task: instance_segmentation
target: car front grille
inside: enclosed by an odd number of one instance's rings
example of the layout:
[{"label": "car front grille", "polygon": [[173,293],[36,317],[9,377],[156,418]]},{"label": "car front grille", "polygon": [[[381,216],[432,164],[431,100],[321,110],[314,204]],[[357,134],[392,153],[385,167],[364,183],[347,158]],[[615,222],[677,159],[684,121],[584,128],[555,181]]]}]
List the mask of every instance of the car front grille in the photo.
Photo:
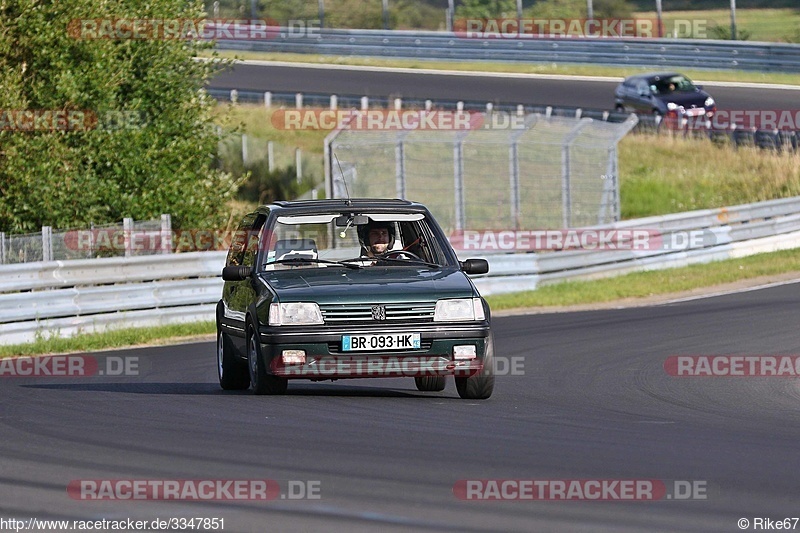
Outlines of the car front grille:
[{"label": "car front grille", "polygon": [[[363,324],[412,323],[428,323],[433,322],[435,307],[435,302],[424,302],[422,303],[378,304],[326,304],[320,306],[323,318],[326,324],[346,323]],[[379,309],[373,310],[374,307],[383,307],[383,312]]]}]

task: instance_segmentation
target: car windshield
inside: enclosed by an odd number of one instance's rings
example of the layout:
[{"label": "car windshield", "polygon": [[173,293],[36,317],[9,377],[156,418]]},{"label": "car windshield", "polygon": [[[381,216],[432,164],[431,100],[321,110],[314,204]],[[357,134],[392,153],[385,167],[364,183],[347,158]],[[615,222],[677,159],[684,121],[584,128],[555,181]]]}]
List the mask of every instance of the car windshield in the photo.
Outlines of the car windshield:
[{"label": "car windshield", "polygon": [[692,82],[687,78],[681,75],[673,76],[653,81],[650,87],[654,94],[670,94],[676,92],[692,92],[696,90],[696,88]]},{"label": "car windshield", "polygon": [[438,240],[429,220],[421,213],[385,213],[368,211],[356,213],[335,212],[300,215],[278,216],[270,228],[266,228],[261,240],[266,253],[262,255],[263,270],[272,271],[300,268],[309,269],[334,268],[338,267],[351,268],[382,266],[397,268],[437,268],[451,265],[443,248],[450,244]]}]

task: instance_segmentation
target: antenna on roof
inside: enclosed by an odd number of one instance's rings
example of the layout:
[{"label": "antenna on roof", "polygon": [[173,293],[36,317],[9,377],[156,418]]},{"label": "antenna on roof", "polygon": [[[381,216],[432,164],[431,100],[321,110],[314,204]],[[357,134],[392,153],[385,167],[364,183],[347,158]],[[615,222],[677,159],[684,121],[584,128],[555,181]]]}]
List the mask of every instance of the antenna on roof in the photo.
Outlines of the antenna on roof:
[{"label": "antenna on roof", "polygon": [[343,181],[346,190],[347,196],[347,200],[346,205],[350,206],[353,204],[352,203],[349,191],[343,171],[337,155],[333,151],[334,158],[335,158],[340,171],[342,181]]}]

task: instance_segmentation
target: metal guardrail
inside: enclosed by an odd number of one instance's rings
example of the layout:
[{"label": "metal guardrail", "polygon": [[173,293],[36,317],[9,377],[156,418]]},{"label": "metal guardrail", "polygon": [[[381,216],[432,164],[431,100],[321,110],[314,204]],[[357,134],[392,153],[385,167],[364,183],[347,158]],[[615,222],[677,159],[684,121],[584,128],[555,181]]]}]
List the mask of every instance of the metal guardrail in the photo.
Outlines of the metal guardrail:
[{"label": "metal guardrail", "polygon": [[[214,319],[215,306],[221,295],[222,283],[220,276],[226,252],[192,252],[179,254],[32,263],[0,266],[0,345],[31,342],[38,335],[70,335],[113,327],[136,327]],[[458,252],[462,258],[486,256],[490,264],[489,274],[474,277],[475,284],[484,295],[535,289],[540,286],[570,279],[587,279],[619,275],[630,272],[684,266],[784,249],[800,247],[800,197],[623,221],[590,229],[648,229],[667,235],[681,232],[702,230],[705,237],[700,245],[680,250],[559,251],[536,253],[506,253]]]},{"label": "metal guardrail", "polygon": [[455,32],[323,29],[308,35],[298,35],[284,29],[272,39],[218,41],[217,48],[223,50],[238,50],[406,58],[440,60],[544,62],[553,63],[583,63],[661,68],[668,67],[793,72],[800,72],[800,46],[793,44],[681,39],[618,39],[470,38]]}]

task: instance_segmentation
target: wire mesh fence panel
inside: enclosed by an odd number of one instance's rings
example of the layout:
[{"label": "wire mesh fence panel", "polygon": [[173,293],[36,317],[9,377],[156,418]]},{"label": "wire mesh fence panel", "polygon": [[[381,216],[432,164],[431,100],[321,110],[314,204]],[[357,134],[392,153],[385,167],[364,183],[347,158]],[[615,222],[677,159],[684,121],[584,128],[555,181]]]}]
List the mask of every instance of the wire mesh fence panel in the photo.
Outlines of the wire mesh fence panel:
[{"label": "wire mesh fence panel", "polygon": [[[586,118],[533,114],[513,120],[497,120],[496,116],[484,114],[463,131],[444,130],[373,131],[344,129],[329,138],[329,149],[348,165],[347,182],[352,196],[403,198],[418,201],[428,206],[446,231],[469,229],[487,230],[564,228],[608,223],[620,219],[616,146],[619,140],[637,124],[635,116],[619,124]],[[335,186],[342,174],[331,161],[329,180],[334,197],[342,196],[343,188]],[[513,124],[514,127],[493,128],[495,124]]]}]

